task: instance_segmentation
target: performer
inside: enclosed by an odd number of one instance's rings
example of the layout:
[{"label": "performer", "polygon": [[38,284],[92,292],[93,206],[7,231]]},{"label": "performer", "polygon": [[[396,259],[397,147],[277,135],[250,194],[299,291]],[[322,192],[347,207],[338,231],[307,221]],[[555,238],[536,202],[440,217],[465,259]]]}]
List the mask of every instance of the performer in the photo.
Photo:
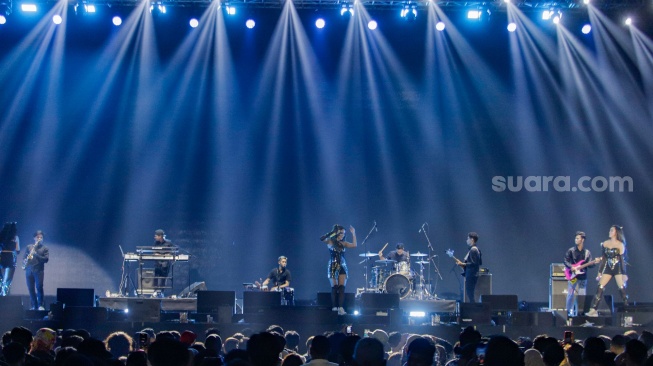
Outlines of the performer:
[{"label": "performer", "polygon": [[330,259],[328,263],[328,277],[330,280],[332,288],[331,292],[332,310],[337,311],[339,315],[347,315],[344,309],[345,289],[346,282],[348,275],[347,265],[344,255],[346,248],[355,248],[357,245],[356,234],[353,225],[349,229],[352,235],[352,243],[345,241],[346,233],[344,227],[339,225],[334,225],[333,230],[320,238],[320,240],[326,243],[330,252]]},{"label": "performer", "polygon": [[[154,274],[155,278],[153,282],[155,290],[152,296],[155,297],[164,297],[164,291],[170,267],[171,261],[158,261],[155,263]],[[153,245],[155,247],[173,247],[172,242],[166,238],[164,230],[159,229],[155,231],[154,237],[155,241]]]},{"label": "performer", "polygon": [[478,280],[480,265],[482,265],[482,254],[477,246],[478,238],[478,234],[475,232],[469,232],[467,238],[466,243],[470,248],[463,261],[457,260],[457,264],[464,269],[463,275],[465,278],[465,293],[467,296],[468,302],[475,303],[475,288]]},{"label": "performer", "polygon": [[[566,301],[566,308],[568,316],[578,315],[580,312],[578,307],[578,303],[576,295],[586,295],[587,283],[587,277],[586,268],[591,268],[601,260],[599,259],[593,261],[590,250],[584,248],[584,243],[586,236],[584,232],[578,231],[575,236],[575,246],[568,249],[565,255],[564,264],[573,278],[568,280],[568,287]],[[582,266],[584,268],[578,268]]]},{"label": "performer", "polygon": [[586,316],[594,317],[598,316],[597,310],[603,294],[605,287],[613,277],[614,277],[622,297],[625,308],[629,306],[628,296],[626,292],[626,283],[628,278],[626,271],[626,240],[623,233],[623,227],[616,225],[612,225],[609,231],[609,239],[601,243],[602,254],[598,277],[599,285],[590,310]]},{"label": "performer", "polygon": [[9,222],[4,224],[4,226],[0,234],[0,244],[1,248],[0,259],[0,276],[2,279],[0,291],[0,296],[7,296],[9,295],[12,282],[15,271],[17,257],[20,251],[20,246],[19,239],[17,235],[17,231],[16,222]]},{"label": "performer", "polygon": [[410,262],[409,264],[410,257],[409,252],[405,251],[403,243],[396,243],[396,249],[388,253],[387,257],[383,257],[383,250],[379,251],[378,255],[380,260],[386,259],[395,261],[395,268],[398,272],[403,273],[410,274]]},{"label": "performer", "polygon": [[44,266],[49,260],[49,248],[43,244],[44,235],[42,231],[39,230],[34,233],[34,239],[35,243],[27,246],[24,256],[24,266],[26,277],[26,281],[30,296],[31,306],[30,310],[45,310],[43,300]]},{"label": "performer", "polygon": [[287,268],[287,257],[281,255],[278,259],[278,267],[271,270],[271,271],[266,279],[261,285],[261,289],[265,291],[269,291],[268,290],[268,284],[272,283],[273,287],[269,289],[271,291],[279,291],[282,289],[290,286],[291,276],[291,272]]}]

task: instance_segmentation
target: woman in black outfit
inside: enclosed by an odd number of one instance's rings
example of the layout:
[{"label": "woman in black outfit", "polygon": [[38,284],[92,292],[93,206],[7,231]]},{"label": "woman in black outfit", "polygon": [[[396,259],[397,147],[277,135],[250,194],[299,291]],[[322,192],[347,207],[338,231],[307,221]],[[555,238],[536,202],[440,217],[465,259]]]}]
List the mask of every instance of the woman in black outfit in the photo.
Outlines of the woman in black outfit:
[{"label": "woman in black outfit", "polygon": [[626,283],[628,278],[626,272],[626,241],[623,232],[623,227],[616,225],[610,227],[609,236],[610,239],[601,243],[601,247],[602,257],[599,266],[599,273],[597,278],[600,283],[587,316],[598,316],[597,308],[602,298],[605,287],[613,277],[619,289],[625,307],[629,306],[628,296],[626,292]]},{"label": "woman in black outfit", "polygon": [[344,227],[339,225],[334,225],[333,230],[320,238],[325,243],[326,243],[330,253],[330,259],[328,263],[328,277],[330,280],[332,288],[331,290],[332,310],[337,311],[339,315],[345,315],[346,313],[344,309],[345,289],[346,282],[348,275],[347,265],[344,255],[346,248],[355,248],[357,245],[355,230],[351,225],[349,229],[352,235],[352,243],[345,241],[346,233]]}]

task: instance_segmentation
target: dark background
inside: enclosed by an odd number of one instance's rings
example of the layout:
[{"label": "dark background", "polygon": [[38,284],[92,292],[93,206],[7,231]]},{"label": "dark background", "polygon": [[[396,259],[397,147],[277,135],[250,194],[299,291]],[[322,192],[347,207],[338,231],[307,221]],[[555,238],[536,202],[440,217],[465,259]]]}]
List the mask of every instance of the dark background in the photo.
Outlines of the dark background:
[{"label": "dark background", "polygon": [[[437,278],[433,266],[427,272],[439,296],[458,296],[461,278],[444,251],[450,248],[461,258],[466,252],[465,238],[469,231],[479,232],[484,265],[492,271],[494,294],[517,294],[522,301],[547,301],[550,263],[561,262],[578,229],[587,232],[587,247],[596,255],[612,224],[624,225],[630,261],[628,290],[633,301],[653,301],[647,279],[652,275],[651,183],[653,79],[651,30],[632,31],[622,25],[623,10],[594,11],[592,34],[582,35],[579,27],[590,18],[585,9],[568,13],[562,28],[540,22],[538,13],[527,13],[516,34],[507,33],[505,10],[476,25],[465,21],[462,11],[446,11],[446,32],[436,32],[424,11],[411,23],[398,18],[398,10],[369,10],[380,28],[370,33],[360,21],[339,17],[336,10],[292,9],[242,9],[235,17],[205,16],[196,30],[187,26],[188,15],[198,9],[172,8],[164,18],[135,9],[119,29],[110,25],[108,8],[92,17],[68,13],[64,25],[55,26],[42,14],[26,19],[16,14],[0,30],[0,219],[17,221],[23,247],[30,243],[33,231],[43,229],[52,258],[46,269],[46,294],[54,294],[57,287],[93,287],[99,292],[117,292],[122,263],[119,244],[125,252],[153,242],[153,230],[163,228],[173,242],[192,255],[192,261],[175,265],[175,294],[191,282],[204,281],[211,290],[242,290],[242,283],[265,277],[280,255],[288,256],[296,298],[309,299],[330,288],[326,275],[328,251],[318,238],[336,224],[356,227],[359,247],[347,252],[350,274],[348,293],[364,285],[360,253],[403,242],[410,252],[428,252],[426,236],[418,231],[425,222],[443,280]],[[633,182],[633,192],[497,192],[492,189],[493,176],[570,176],[573,185],[580,176],[630,176]],[[26,293],[22,271],[17,269],[13,294]],[[312,25],[318,14],[327,20],[327,28],[318,30]],[[252,31],[242,25],[249,15],[258,22]],[[360,246],[375,221],[379,230]],[[594,293],[597,283],[591,280],[588,292]],[[639,27],[653,22],[639,19]]]}]

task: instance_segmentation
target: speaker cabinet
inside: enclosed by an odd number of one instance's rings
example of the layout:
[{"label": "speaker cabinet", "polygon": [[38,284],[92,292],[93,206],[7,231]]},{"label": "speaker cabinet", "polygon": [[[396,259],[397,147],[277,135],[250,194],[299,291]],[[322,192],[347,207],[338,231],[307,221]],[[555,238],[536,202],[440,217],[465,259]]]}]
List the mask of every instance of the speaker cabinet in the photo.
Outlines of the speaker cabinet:
[{"label": "speaker cabinet", "polygon": [[[550,278],[549,305],[549,309],[554,310],[566,310],[566,301],[568,282],[564,279]],[[582,300],[579,296],[579,308],[581,308]]]},{"label": "speaker cabinet", "polygon": [[362,310],[381,310],[394,309],[399,308],[399,301],[400,299],[399,294],[368,293],[361,293]]},{"label": "speaker cabinet", "polygon": [[[492,274],[480,274],[476,286],[474,295],[476,302],[480,302],[481,296],[486,295],[492,295]],[[464,302],[469,302],[469,301],[463,287]]]},{"label": "speaker cabinet", "polygon": [[518,295],[487,295],[483,294],[485,295],[481,295],[481,303],[488,303],[490,306],[490,312],[496,312],[517,311],[519,308],[518,299]]},{"label": "speaker cabinet", "polygon": [[65,305],[65,307],[93,307],[95,304],[95,298],[94,289],[65,288],[57,288],[57,302],[61,303]]},{"label": "speaker cabinet", "polygon": [[149,294],[153,294],[155,290],[154,279],[154,269],[143,269],[138,271],[138,283],[136,284],[138,287],[138,295]]},{"label": "speaker cabinet", "polygon": [[128,307],[127,320],[135,322],[160,322],[161,302],[159,299],[148,299],[128,298],[127,303]]},{"label": "speaker cabinet", "polygon": [[459,303],[459,315],[461,324],[486,325],[491,324],[491,319],[490,304],[486,303]]},{"label": "speaker cabinet", "polygon": [[271,307],[277,306],[281,306],[282,292],[270,291],[272,292],[245,291],[243,294],[243,313],[256,313]]},{"label": "speaker cabinet", "polygon": [[232,316],[234,312],[235,300],[235,291],[197,291],[197,313],[217,313],[224,308],[229,308]]},{"label": "speaker cabinet", "polygon": [[[568,292],[568,281],[565,279],[550,278],[549,307],[552,310],[566,311],[566,299]],[[577,295],[579,311],[583,313],[589,311],[594,294],[589,294],[585,295]],[[614,312],[614,308],[612,295],[604,295],[604,299],[600,304],[598,309],[600,313],[610,314]]]}]

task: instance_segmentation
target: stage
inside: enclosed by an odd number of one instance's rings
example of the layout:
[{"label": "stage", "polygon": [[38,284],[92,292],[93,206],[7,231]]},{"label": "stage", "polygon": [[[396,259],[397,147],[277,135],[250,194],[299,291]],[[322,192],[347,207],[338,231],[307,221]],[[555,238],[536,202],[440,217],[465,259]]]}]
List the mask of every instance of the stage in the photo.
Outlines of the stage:
[{"label": "stage", "polygon": [[[51,304],[49,311],[27,311],[21,308],[6,313],[0,322],[5,331],[21,324],[34,332],[41,327],[56,329],[84,328],[100,339],[114,331],[122,330],[131,334],[147,327],[156,330],[191,330],[200,334],[210,328],[219,328],[224,338],[238,332],[259,332],[274,324],[280,325],[286,330],[297,330],[304,340],[308,336],[331,331],[340,331],[350,324],[356,334],[363,334],[367,330],[379,329],[420,334],[431,334],[455,343],[462,328],[473,325],[484,335],[502,334],[514,339],[521,336],[534,337],[540,334],[561,336],[564,330],[573,330],[578,340],[589,336],[621,334],[628,330],[638,330],[650,329],[653,325],[653,307],[646,305],[633,306],[626,312],[603,313],[599,318],[576,317],[568,320],[561,311],[492,311],[487,304],[463,304],[450,300],[400,300],[397,307],[385,308],[368,306],[380,304],[354,300],[354,307],[346,309],[351,313],[340,317],[328,307],[319,304],[286,306],[276,305],[272,306],[238,305],[238,301],[232,306],[217,305],[208,312],[198,311],[198,299],[102,297],[97,300],[96,306],[90,307],[76,306],[62,307],[57,303]],[[2,302],[14,298],[13,303],[20,303],[20,296],[0,298]],[[388,299],[384,296],[373,296],[373,300],[383,301]],[[307,301],[297,301],[302,304]]]}]

